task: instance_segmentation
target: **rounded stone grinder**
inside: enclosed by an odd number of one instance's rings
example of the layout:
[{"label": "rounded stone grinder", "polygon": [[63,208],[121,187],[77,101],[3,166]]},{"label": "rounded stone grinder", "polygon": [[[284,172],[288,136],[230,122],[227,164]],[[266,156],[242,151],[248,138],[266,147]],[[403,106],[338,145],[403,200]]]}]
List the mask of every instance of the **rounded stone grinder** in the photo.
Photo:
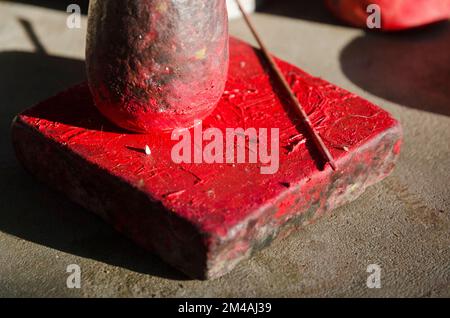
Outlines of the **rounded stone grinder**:
[{"label": "rounded stone grinder", "polygon": [[228,23],[226,0],[198,0],[194,1],[170,0],[94,0],[90,2],[86,54],[87,72],[90,89],[97,107],[107,118],[122,128],[139,132],[146,132],[153,129],[164,130],[192,126],[195,119],[202,119],[211,113],[217,104],[224,90],[228,70],[229,48]]}]

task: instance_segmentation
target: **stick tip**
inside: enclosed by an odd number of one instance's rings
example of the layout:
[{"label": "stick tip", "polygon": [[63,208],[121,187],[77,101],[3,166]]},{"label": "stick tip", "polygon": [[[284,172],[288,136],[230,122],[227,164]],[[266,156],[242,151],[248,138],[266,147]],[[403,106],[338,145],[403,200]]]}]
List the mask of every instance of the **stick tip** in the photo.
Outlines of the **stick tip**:
[{"label": "stick tip", "polygon": [[328,162],[331,167],[334,171],[337,171],[337,166],[335,162],[333,161],[335,160],[329,160]]}]

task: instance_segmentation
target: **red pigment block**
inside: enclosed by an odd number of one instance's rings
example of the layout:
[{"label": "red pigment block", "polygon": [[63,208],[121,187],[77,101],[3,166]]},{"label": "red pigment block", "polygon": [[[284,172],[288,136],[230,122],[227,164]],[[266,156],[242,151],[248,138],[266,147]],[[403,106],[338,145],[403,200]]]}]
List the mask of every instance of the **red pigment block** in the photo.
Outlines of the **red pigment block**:
[{"label": "red pigment block", "polygon": [[[369,186],[383,179],[392,171],[400,150],[402,136],[400,124],[387,112],[359,97],[318,78],[310,76],[293,65],[277,60],[283,72],[336,160],[338,171],[333,171],[329,165],[323,165],[320,155],[304,134],[302,126],[272,83],[267,69],[257,50],[245,43],[231,38],[230,70],[225,92],[215,111],[199,126],[187,130],[191,135],[192,163],[176,163],[170,154],[180,140],[173,140],[171,132],[130,133],[112,125],[99,113],[93,103],[87,84],[78,85],[18,115],[13,124],[13,142],[19,159],[32,174],[67,195],[71,200],[96,213],[122,233],[191,277],[206,279],[219,277],[275,239],[285,236],[297,228],[312,222],[331,210],[356,199]],[[195,129],[200,134],[209,128],[218,128],[225,133],[227,128],[279,129],[279,164],[272,174],[261,173],[268,163],[209,163],[193,158],[197,148],[206,147],[212,141],[204,140],[194,145]],[[261,136],[255,139],[248,138],[245,149],[251,149],[250,143],[261,143]]]}]

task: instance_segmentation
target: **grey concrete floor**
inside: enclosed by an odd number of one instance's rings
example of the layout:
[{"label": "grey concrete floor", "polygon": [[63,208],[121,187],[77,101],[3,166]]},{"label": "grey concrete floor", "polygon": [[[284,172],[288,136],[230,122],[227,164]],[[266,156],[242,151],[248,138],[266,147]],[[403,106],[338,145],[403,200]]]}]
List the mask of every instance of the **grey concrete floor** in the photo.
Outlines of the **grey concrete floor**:
[{"label": "grey concrete floor", "polygon": [[[86,21],[84,16],[81,30],[65,28],[66,13],[51,8],[0,1],[0,296],[79,297],[185,297],[272,296],[276,297],[319,296],[450,296],[450,22],[421,30],[397,34],[368,33],[341,25],[321,9],[318,1],[274,1],[268,8],[254,16],[255,22],[274,53],[311,73],[358,94],[392,112],[404,126],[405,140],[401,158],[393,175],[380,184],[372,187],[357,201],[339,209],[335,213],[271,246],[221,279],[206,282],[190,280],[117,234],[99,219],[37,182],[20,167],[13,154],[9,134],[9,124],[14,115],[35,103],[84,78],[83,62]],[[82,269],[82,289],[67,289],[66,284],[66,266],[77,263]],[[366,285],[368,264],[378,264],[381,269],[381,289],[369,289]],[[232,21],[231,34],[253,42],[251,36],[242,21]]]}]

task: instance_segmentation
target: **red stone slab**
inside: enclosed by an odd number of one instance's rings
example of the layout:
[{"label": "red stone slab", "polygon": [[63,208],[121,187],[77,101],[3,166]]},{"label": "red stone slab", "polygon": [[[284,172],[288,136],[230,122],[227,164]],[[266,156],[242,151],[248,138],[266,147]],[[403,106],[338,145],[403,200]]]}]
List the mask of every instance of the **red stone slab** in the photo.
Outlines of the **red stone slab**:
[{"label": "red stone slab", "polygon": [[[278,60],[282,69],[318,131],[336,159],[338,171],[322,165],[320,157],[308,143],[287,110],[289,105],[279,99],[255,50],[245,43],[232,38],[230,72],[226,92],[214,113],[203,122],[203,129],[210,127],[225,128],[280,128],[280,166],[277,174],[261,174],[261,164],[175,164],[171,158],[171,149],[178,141],[172,141],[170,133],[133,134],[119,129],[105,120],[94,107],[86,83],[76,86],[18,115],[13,125],[13,140],[18,158],[31,173],[64,193],[72,200],[101,216],[119,231],[140,245],[158,254],[169,263],[193,277],[202,278],[216,278],[231,270],[237,263],[268,244],[275,238],[285,236],[297,227],[310,223],[325,213],[356,198],[369,186],[381,180],[391,172],[400,149],[401,131],[399,123],[387,112],[359,97],[318,78],[312,77],[296,67]],[[144,153],[145,144],[153,151],[150,156]]]}]

